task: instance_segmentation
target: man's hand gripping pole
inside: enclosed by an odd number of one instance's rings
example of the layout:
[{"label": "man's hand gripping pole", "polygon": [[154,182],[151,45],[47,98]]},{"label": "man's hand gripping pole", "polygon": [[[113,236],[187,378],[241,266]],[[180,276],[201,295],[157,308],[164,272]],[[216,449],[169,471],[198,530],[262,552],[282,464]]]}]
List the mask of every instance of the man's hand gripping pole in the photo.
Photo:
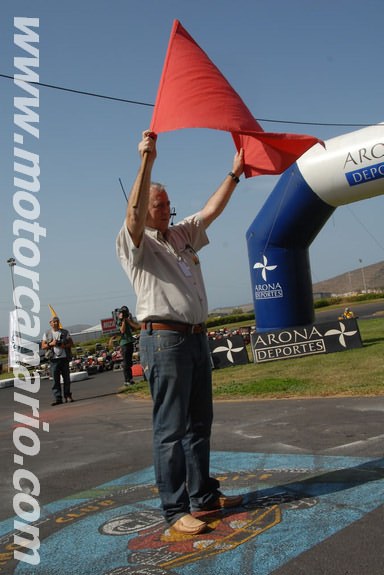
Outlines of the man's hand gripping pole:
[{"label": "man's hand gripping pole", "polygon": [[[132,200],[132,207],[137,208],[140,193],[142,186],[142,184],[147,167],[147,162],[150,151],[145,151],[143,154],[141,164],[137,178],[138,178],[138,184],[135,190]],[[153,132],[146,134],[156,142],[157,135]]]}]

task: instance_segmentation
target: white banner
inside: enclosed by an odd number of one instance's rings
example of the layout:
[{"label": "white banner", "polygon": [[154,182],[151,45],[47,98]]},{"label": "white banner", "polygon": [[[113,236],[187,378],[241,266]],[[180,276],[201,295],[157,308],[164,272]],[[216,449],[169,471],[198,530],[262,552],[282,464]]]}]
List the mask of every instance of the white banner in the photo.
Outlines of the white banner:
[{"label": "white banner", "polygon": [[17,367],[20,363],[17,358],[18,358],[17,347],[17,329],[16,331],[17,325],[17,311],[16,309],[10,312],[9,323],[9,333],[8,356],[8,361],[9,367]]},{"label": "white banner", "polygon": [[39,344],[22,338],[20,337],[20,333],[18,329],[18,320],[17,309],[10,312],[9,331],[9,336],[8,359],[9,367],[17,367],[21,364],[26,364],[32,366],[36,366],[40,364]]}]

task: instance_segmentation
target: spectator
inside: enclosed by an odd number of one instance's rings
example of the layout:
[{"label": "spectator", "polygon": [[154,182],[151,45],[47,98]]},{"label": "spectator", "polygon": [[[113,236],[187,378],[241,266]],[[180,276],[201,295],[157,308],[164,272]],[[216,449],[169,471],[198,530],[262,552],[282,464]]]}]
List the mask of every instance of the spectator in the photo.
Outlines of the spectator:
[{"label": "spectator", "polygon": [[[42,349],[46,350],[46,357],[50,363],[51,374],[53,379],[53,383],[52,388],[54,399],[52,406],[58,405],[63,403],[63,395],[65,401],[74,402],[70,388],[71,384],[70,377],[69,362],[71,358],[71,349],[73,342],[68,331],[60,326],[60,319],[56,316],[49,321],[51,329],[44,333],[42,341]],[[63,392],[61,386],[61,376],[63,379]]]},{"label": "spectator", "polygon": [[124,384],[126,386],[134,384],[132,373],[132,369],[134,345],[135,339],[133,335],[132,330],[140,329],[140,325],[132,317],[127,306],[122,306],[119,311],[117,323],[121,334],[120,343],[121,351],[123,362]]},{"label": "spectator", "polygon": [[353,311],[348,307],[347,306],[344,310],[342,317],[342,319],[350,319],[355,318],[355,315]]}]

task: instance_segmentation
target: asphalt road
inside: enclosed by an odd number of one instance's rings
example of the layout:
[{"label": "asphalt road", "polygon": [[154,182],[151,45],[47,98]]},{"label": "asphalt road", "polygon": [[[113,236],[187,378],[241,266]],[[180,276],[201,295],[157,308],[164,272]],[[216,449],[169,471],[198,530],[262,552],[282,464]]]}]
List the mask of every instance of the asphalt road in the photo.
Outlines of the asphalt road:
[{"label": "asphalt road", "polygon": [[[374,300],[370,301],[349,304],[349,306],[356,316],[361,319],[371,319],[377,317],[384,317],[384,300]],[[328,309],[330,308],[319,308],[315,310],[316,321],[323,322],[335,320],[344,311],[345,305],[340,305],[340,308]]]},{"label": "asphalt road", "polygon": [[[127,529],[126,521],[142,521],[151,504],[151,522],[155,515],[158,526],[158,502],[148,503],[154,496],[152,462],[151,402],[118,393],[123,378],[121,372],[108,372],[71,385],[75,403],[51,407],[50,381],[42,381],[38,395],[40,427],[40,450],[33,458],[25,456],[22,465],[38,477],[41,491],[39,501],[45,523],[40,553],[42,562],[36,567],[11,561],[10,555],[1,555],[10,539],[15,491],[13,483],[15,445],[13,432],[21,426],[14,421],[15,410],[31,416],[31,408],[14,400],[14,388],[0,388],[1,486],[0,529],[0,574],[57,575],[103,575],[184,573],[217,573],[251,575],[382,575],[384,562],[383,537],[384,503],[384,397],[295,400],[216,402],[212,442],[212,473],[220,477],[224,491],[244,493],[245,505],[232,519],[223,515],[212,518],[212,533],[204,544],[210,551],[191,552],[190,542],[164,538],[164,527]],[[91,534],[83,514],[95,513],[107,483],[110,499],[123,497],[122,506],[114,514],[94,516]],[[113,555],[103,547],[107,523],[109,540],[119,545]],[[120,522],[116,534],[110,526],[118,518]],[[69,505],[71,513],[59,516]],[[43,422],[49,425],[49,431],[43,431]],[[56,533],[69,518],[62,533]],[[64,543],[57,547],[57,536]],[[167,546],[167,561],[163,557]]]}]

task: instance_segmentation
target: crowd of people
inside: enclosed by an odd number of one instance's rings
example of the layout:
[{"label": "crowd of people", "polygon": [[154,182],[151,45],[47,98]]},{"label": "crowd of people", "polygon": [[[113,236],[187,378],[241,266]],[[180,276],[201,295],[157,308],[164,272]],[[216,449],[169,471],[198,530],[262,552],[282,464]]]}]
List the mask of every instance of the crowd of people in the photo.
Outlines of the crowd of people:
[{"label": "crowd of people", "polygon": [[[136,363],[140,363],[139,345],[141,324],[134,319],[127,306],[122,306],[118,311],[116,322],[118,332],[111,337],[107,345],[97,343],[93,353],[86,353],[82,347],[75,347],[68,331],[62,327],[58,317],[52,317],[49,330],[44,333],[41,346],[46,358],[42,360],[42,370],[45,374],[49,374],[53,382],[52,388],[53,394],[53,405],[74,401],[71,390],[70,373],[84,371],[93,374],[122,367],[123,377],[123,384],[126,386],[135,384],[131,367]],[[241,335],[246,346],[250,343],[252,333],[256,332],[256,325],[237,328],[222,327],[215,330],[207,330],[207,339],[219,340],[237,335]],[[342,320],[352,319],[357,317],[350,307],[346,307],[337,319]]]}]

